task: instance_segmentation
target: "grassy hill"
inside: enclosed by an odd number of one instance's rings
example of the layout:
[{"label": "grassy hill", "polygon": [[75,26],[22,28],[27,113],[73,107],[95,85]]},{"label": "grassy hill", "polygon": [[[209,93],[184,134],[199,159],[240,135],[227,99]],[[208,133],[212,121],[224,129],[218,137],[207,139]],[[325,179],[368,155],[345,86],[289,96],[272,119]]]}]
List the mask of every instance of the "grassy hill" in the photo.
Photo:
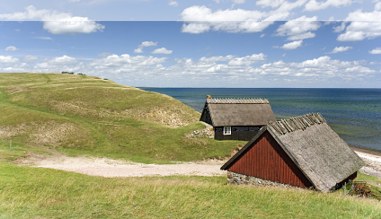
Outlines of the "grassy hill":
[{"label": "grassy hill", "polygon": [[[142,162],[162,162],[199,160],[207,158],[228,156],[230,152],[239,142],[229,141],[220,142],[206,138],[194,138],[189,136],[194,130],[203,129],[203,125],[198,122],[199,113],[175,99],[165,95],[120,85],[113,82],[95,77],[63,74],[0,74],[0,148],[3,152],[3,159],[16,157],[31,151],[37,153],[51,152],[56,150],[72,155],[82,154],[125,159]],[[13,148],[12,153],[7,150]]]}]

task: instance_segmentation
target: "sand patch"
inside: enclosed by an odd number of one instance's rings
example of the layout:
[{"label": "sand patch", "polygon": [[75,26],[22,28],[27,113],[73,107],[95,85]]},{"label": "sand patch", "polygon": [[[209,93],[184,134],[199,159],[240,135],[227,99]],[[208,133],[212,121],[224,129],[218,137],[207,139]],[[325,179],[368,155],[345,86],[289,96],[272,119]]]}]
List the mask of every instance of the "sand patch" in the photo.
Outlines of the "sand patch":
[{"label": "sand patch", "polygon": [[93,176],[112,177],[132,177],[155,176],[187,175],[200,176],[208,176],[223,175],[225,172],[220,170],[222,163],[221,161],[213,161],[193,163],[193,162],[188,163],[168,164],[149,164],[135,163],[123,161],[104,158],[73,157],[68,157],[63,155],[47,158],[35,158],[26,162],[22,162],[38,167],[55,169],[80,173]]}]

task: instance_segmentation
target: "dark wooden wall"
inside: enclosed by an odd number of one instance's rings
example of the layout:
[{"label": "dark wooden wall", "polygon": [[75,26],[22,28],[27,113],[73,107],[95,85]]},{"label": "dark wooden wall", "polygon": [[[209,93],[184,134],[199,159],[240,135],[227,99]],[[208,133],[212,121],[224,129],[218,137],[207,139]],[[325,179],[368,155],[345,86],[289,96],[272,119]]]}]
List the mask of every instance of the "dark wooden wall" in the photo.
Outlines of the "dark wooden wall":
[{"label": "dark wooden wall", "polygon": [[300,187],[311,187],[312,185],[309,181],[278,144],[266,130],[258,140],[252,144],[255,145],[252,147],[235,162],[228,170],[233,172],[264,179]]},{"label": "dark wooden wall", "polygon": [[215,135],[215,139],[218,140],[237,140],[248,141],[252,139],[258,132],[261,127],[259,126],[232,126],[231,129],[231,135],[223,135],[223,127],[215,127],[214,129]]},{"label": "dark wooden wall", "polygon": [[207,107],[204,107],[204,108],[201,115],[200,120],[201,121],[202,121],[211,125],[213,125],[212,122],[210,115],[210,113]]}]

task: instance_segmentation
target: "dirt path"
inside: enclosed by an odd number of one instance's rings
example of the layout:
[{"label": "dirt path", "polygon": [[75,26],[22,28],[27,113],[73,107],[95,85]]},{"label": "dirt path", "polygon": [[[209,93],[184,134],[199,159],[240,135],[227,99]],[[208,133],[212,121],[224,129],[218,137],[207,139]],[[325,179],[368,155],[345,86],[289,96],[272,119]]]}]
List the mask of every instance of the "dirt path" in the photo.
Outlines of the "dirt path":
[{"label": "dirt path", "polygon": [[68,171],[80,173],[89,175],[107,177],[131,177],[154,176],[186,175],[205,176],[223,175],[225,173],[219,169],[222,166],[223,162],[219,161],[212,161],[193,163],[163,164],[149,164],[133,163],[122,161],[103,158],[72,157],[61,156],[46,158],[29,162],[33,166],[45,168],[49,168]]},{"label": "dirt path", "polygon": [[[33,157],[22,162],[22,163],[38,167],[55,169],[80,173],[94,176],[111,177],[131,177],[154,176],[186,175],[207,176],[223,175],[226,173],[219,168],[227,161],[214,160],[202,162],[195,162],[171,164],[142,164],[104,158],[73,157],[69,157],[61,155],[56,156],[47,158],[41,157]],[[356,152],[365,162],[367,165],[360,170],[369,175],[373,175],[381,178],[381,156],[357,151]]]}]

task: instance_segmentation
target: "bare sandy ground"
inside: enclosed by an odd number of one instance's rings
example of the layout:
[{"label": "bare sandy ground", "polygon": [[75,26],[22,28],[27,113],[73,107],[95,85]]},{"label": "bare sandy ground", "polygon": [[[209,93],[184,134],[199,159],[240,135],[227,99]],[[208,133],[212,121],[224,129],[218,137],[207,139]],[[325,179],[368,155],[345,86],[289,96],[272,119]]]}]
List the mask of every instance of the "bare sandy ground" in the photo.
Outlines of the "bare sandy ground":
[{"label": "bare sandy ground", "polygon": [[74,172],[95,176],[110,177],[132,177],[155,176],[185,175],[204,176],[212,176],[225,174],[220,169],[223,163],[222,161],[211,161],[187,163],[165,164],[149,164],[135,163],[105,158],[72,157],[62,156],[59,156],[40,159],[35,159],[32,161],[26,162],[33,166],[45,168],[49,168]]},{"label": "bare sandy ground", "polygon": [[[80,173],[93,176],[112,177],[132,177],[155,176],[186,175],[203,176],[210,176],[223,175],[226,173],[219,168],[227,161],[212,160],[201,162],[178,163],[174,164],[149,164],[135,163],[105,158],[72,157],[70,157],[59,155],[57,156],[49,157],[45,158],[41,157],[35,157],[26,160],[22,163],[31,165],[36,167],[56,169],[61,170]],[[357,151],[355,152],[365,161],[366,165],[360,170],[369,175],[381,177],[381,156],[363,152]]]}]

